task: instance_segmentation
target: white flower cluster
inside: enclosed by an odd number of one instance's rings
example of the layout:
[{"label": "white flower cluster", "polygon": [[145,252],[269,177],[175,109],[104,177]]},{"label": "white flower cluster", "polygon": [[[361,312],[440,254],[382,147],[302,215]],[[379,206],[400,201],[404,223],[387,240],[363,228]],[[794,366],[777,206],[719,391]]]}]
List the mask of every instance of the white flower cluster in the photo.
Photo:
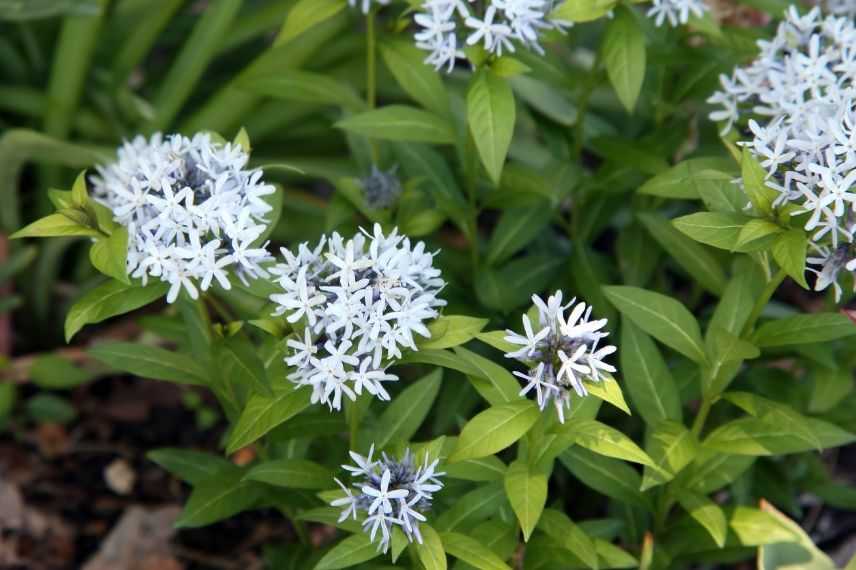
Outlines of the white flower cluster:
[{"label": "white flower cluster", "polygon": [[433,254],[426,252],[423,241],[411,246],[409,238],[397,234],[397,229],[385,236],[377,223],[372,234],[363,232],[346,241],[337,233],[324,239],[312,250],[303,242],[295,253],[282,249],[285,262],[270,268],[284,292],[272,295],[271,300],[277,304],[276,315],[286,314],[289,322],[306,324],[301,338],[288,339],[287,346],[293,351],[284,361],[295,370],[288,378],[297,384],[312,386],[312,403],[321,402],[336,410],[341,408],[342,394],[353,400],[364,390],[382,400],[390,399],[382,383],[396,381],[398,377],[385,371],[391,360],[402,358],[401,348],[416,350],[414,336],[431,337],[424,321],[438,317],[437,308],[446,304],[437,296],[445,284],[438,269],[433,266]]},{"label": "white flower cluster", "polygon": [[[833,248],[827,252],[839,251],[839,243],[852,243],[856,227],[856,118],[856,29],[852,20],[833,16],[823,17],[817,7],[802,17],[792,5],[771,41],[758,41],[760,54],[748,67],[736,69],[731,77],[721,76],[722,89],[707,100],[722,107],[709,115],[711,119],[725,122],[725,135],[735,123],[748,126],[754,140],[742,144],[750,148],[767,172],[767,185],[779,193],[773,205],[794,204],[793,215],[808,214],[804,229],[813,232],[812,239],[820,245],[827,237]],[[815,288],[821,289],[826,280],[819,280]]]},{"label": "white flower cluster", "polygon": [[[532,300],[539,313],[539,328],[534,330],[527,314],[523,316],[524,335],[508,330],[505,340],[522,348],[504,356],[520,361],[530,367],[527,374],[515,371],[515,375],[528,382],[519,395],[525,395],[534,388],[539,407],[543,411],[550,402],[554,403],[560,422],[564,423],[564,408],[570,409],[571,388],[580,397],[588,395],[583,380],[598,382],[605,377],[604,373],[613,373],[616,369],[602,360],[616,351],[616,347],[609,345],[598,347],[600,340],[610,334],[602,331],[608,319],[590,320],[592,308],[583,302],[576,303],[576,297],[563,306],[562,291],[558,291],[544,302],[539,296],[533,295]],[[566,319],[565,312],[570,308],[570,312]]]},{"label": "white flower cluster", "polygon": [[852,18],[856,17],[856,2],[853,0],[825,0],[822,4],[823,8],[827,13],[839,16],[844,16],[852,19]]},{"label": "white flower cluster", "polygon": [[409,449],[405,453],[401,460],[390,458],[384,452],[381,459],[372,461],[374,450],[373,444],[366,458],[352,451],[350,455],[356,465],[342,465],[355,480],[350,488],[335,478],[337,483],[345,493],[345,497],[331,501],[331,506],[343,508],[339,522],[351,517],[356,521],[358,511],[367,514],[361,526],[369,535],[372,543],[380,532],[379,550],[387,551],[393,527],[399,526],[410,541],[417,540],[421,545],[422,541],[419,524],[427,519],[425,514],[430,510],[434,493],[442,489],[443,485],[439,478],[446,473],[435,471],[439,460],[430,461],[427,452],[422,465],[417,466]]},{"label": "white flower cluster", "polygon": [[129,236],[127,262],[128,274],[146,283],[150,276],[171,284],[167,298],[170,303],[176,299],[182,287],[195,299],[199,288],[206,291],[215,279],[223,287],[229,290],[228,270],[233,269],[241,279],[268,275],[259,264],[271,259],[265,248],[254,245],[268,225],[264,217],[272,208],[262,198],[276,191],[274,187],[263,182],[261,170],[245,169],[249,158],[239,145],[214,143],[209,134],[200,133],[191,138],[176,134],[163,137],[159,132],[148,139],[138,136],[118,149],[118,161],[107,166],[99,166],[93,180],[92,193],[94,198],[112,210],[115,221],[128,229]]},{"label": "white flower cluster", "polygon": [[[360,8],[363,14],[368,14],[372,6],[373,0],[348,0],[349,6],[353,8],[360,4]],[[374,0],[375,3],[382,6],[387,6],[390,2],[390,0]]]},{"label": "white flower cluster", "polygon": [[645,14],[649,17],[654,18],[656,26],[661,26],[667,20],[670,26],[675,27],[687,24],[691,14],[699,19],[705,14],[703,13],[709,9],[703,0],[653,0],[652,5]]},{"label": "white flower cluster", "polygon": [[[425,0],[421,12],[415,15],[414,20],[421,29],[415,34],[416,46],[430,53],[425,62],[434,66],[438,70],[447,67],[449,72],[453,69],[456,59],[466,57],[461,49],[464,43],[458,35],[459,30],[467,34],[465,45],[481,44],[487,52],[499,56],[505,51],[515,52],[515,42],[539,53],[544,53],[539,41],[539,34],[546,29],[564,31],[571,23],[549,19],[557,0],[489,0],[472,7],[473,0]],[[480,4],[484,10],[477,9]]]}]

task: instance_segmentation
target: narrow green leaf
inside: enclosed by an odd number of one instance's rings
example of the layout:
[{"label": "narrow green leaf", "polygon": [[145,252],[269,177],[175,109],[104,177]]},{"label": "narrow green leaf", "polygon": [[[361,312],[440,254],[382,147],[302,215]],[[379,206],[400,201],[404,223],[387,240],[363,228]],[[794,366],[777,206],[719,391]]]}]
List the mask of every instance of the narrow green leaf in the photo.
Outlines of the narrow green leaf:
[{"label": "narrow green leaf", "polygon": [[411,98],[428,110],[433,112],[440,116],[447,116],[449,112],[448,95],[438,72],[430,66],[423,63],[426,53],[407,41],[396,40],[381,44],[380,52],[384,62],[399,84]]},{"label": "narrow green leaf", "polygon": [[184,449],[170,448],[162,448],[147,452],[146,457],[180,479],[192,485],[196,485],[215,476],[219,473],[223,473],[231,471],[239,471],[239,468],[222,457],[217,455]]},{"label": "narrow green leaf", "polygon": [[371,542],[367,534],[360,532],[361,533],[351,535],[340,542],[327,552],[315,566],[315,570],[336,570],[350,567],[375,558],[381,554],[376,545]]},{"label": "narrow green leaf", "polygon": [[388,105],[381,108],[368,111],[351,116],[338,122],[335,126],[344,130],[369,137],[386,140],[412,142],[421,142],[437,144],[452,144],[455,140],[454,132],[447,121],[427,111],[403,105]]},{"label": "narrow green leaf", "polygon": [[688,465],[696,456],[698,449],[698,444],[695,437],[684,425],[674,421],[662,421],[650,426],[646,448],[650,457],[658,467],[658,469],[644,468],[641,490],[644,491],[650,488],[670,481]]},{"label": "narrow green leaf", "polygon": [[420,531],[422,538],[422,542],[416,542],[414,546],[417,556],[426,570],[446,570],[447,566],[446,556],[440,535],[430,526],[426,524],[420,524]]},{"label": "narrow green leaf", "polygon": [[544,214],[548,207],[546,203],[538,203],[534,205],[504,210],[498,222],[493,231],[487,247],[486,260],[488,264],[495,265],[503,262],[528,245],[550,223],[550,216]]},{"label": "narrow green leaf", "polygon": [[488,322],[488,319],[483,319],[457,315],[442,315],[427,326],[431,336],[427,339],[419,339],[417,343],[418,349],[444,349],[451,348],[465,344],[477,336]]},{"label": "narrow green leaf", "polygon": [[804,231],[799,229],[791,229],[777,236],[772,248],[773,258],[787,274],[805,289],[810,289],[805,279],[806,256],[808,243],[808,239]]},{"label": "narrow green leaf", "polygon": [[738,213],[714,212],[699,212],[674,219],[672,223],[676,229],[698,242],[729,251],[739,250],[738,244],[740,235],[745,225],[752,218]]},{"label": "narrow green leaf", "polygon": [[514,130],[516,109],[513,92],[507,80],[486,69],[482,69],[473,78],[467,94],[467,121],[474,141],[484,166],[494,185],[499,186],[503,167]]},{"label": "narrow green leaf", "polygon": [[545,509],[538,523],[538,528],[555,540],[558,544],[572,553],[588,567],[596,570],[598,566],[598,555],[593,541],[581,528],[572,522],[570,518],[562,512],[552,509]]},{"label": "narrow green leaf", "polygon": [[331,18],[343,10],[346,6],[345,0],[299,0],[289,12],[285,22],[275,41],[275,47],[290,41],[311,28]]},{"label": "narrow green leaf", "polygon": [[648,498],[640,492],[641,478],[634,469],[620,461],[596,454],[579,446],[573,446],[559,455],[560,462],[578,479],[590,488],[619,501],[629,503],[650,510],[651,506]]},{"label": "narrow green leaf", "polygon": [[239,470],[227,470],[196,484],[180,516],[174,525],[178,528],[192,528],[204,526],[232,516],[253,506],[261,497],[261,488],[257,483],[241,480],[243,473]]},{"label": "narrow green leaf", "polygon": [[628,9],[618,8],[603,37],[602,52],[608,76],[621,102],[629,113],[633,113],[645,76],[646,60],[645,36],[638,25],[632,13]]},{"label": "narrow green leaf", "polygon": [[773,516],[779,524],[787,528],[795,535],[796,539],[792,541],[761,545],[758,551],[758,570],[836,570],[837,566],[828,556],[815,545],[813,541],[799,525],[787,517],[766,501],[761,501],[760,507],[762,511]]},{"label": "narrow green leaf", "polygon": [[759,347],[763,348],[831,341],[856,335],[856,325],[846,315],[834,313],[817,313],[797,315],[764,323],[756,332],[753,337],[754,343]]},{"label": "narrow green leaf", "polygon": [[526,461],[517,460],[509,465],[505,475],[504,484],[507,496],[520,525],[525,541],[528,541],[531,534],[537,524],[545,505],[547,496],[547,477],[543,472],[532,469]]},{"label": "narrow green leaf", "polygon": [[458,498],[451,507],[441,514],[435,521],[436,528],[442,531],[451,531],[463,525],[472,524],[489,518],[499,511],[502,506],[507,504],[505,500],[505,491],[502,484],[497,482],[480,486]]},{"label": "narrow green leaf", "polygon": [[252,343],[240,334],[226,338],[218,345],[217,356],[221,374],[232,382],[250,387],[256,393],[273,397],[273,394],[264,364]]},{"label": "narrow green leaf", "polygon": [[336,105],[352,111],[363,111],[366,107],[365,103],[350,85],[336,80],[324,74],[294,70],[279,70],[275,76],[250,76],[245,78],[239,83],[240,87],[254,93],[276,99],[321,105]]},{"label": "narrow green leaf", "polygon": [[380,417],[374,442],[378,449],[383,449],[392,442],[407,442],[412,438],[424,420],[430,410],[439,391],[442,379],[442,369],[437,369],[409,386],[391,402]]},{"label": "narrow green leaf", "polygon": [[721,295],[726,283],[725,273],[719,262],[709,250],[673,227],[666,218],[657,214],[644,213],[637,216],[652,236],[669,255],[692,277],[703,287],[715,295]]},{"label": "narrow green leaf", "polygon": [[512,570],[497,555],[477,541],[462,534],[451,532],[443,532],[439,534],[445,550],[451,555],[481,570]]},{"label": "narrow green leaf", "polygon": [[305,390],[297,390],[291,385],[276,385],[272,396],[261,394],[252,395],[232,430],[227,446],[227,453],[233,453],[255,441],[271,430],[310,406],[310,394]]},{"label": "narrow green leaf", "polygon": [[69,236],[100,237],[101,233],[88,225],[80,223],[80,220],[73,219],[62,213],[55,213],[42,218],[17,231],[10,236],[10,239],[17,239],[35,237],[58,237]]},{"label": "narrow green leaf", "polygon": [[630,320],[623,317],[621,329],[621,349],[619,353],[623,378],[632,402],[647,424],[653,425],[662,420],[681,420],[681,405],[677,388],[673,378],[655,343]]},{"label": "narrow green leaf", "polygon": [[244,476],[244,480],[257,481],[281,487],[300,489],[324,489],[329,488],[333,475],[329,469],[314,462],[302,459],[278,459],[280,460],[265,461],[251,468]]},{"label": "narrow green leaf", "polygon": [[698,323],[691,313],[679,301],[658,293],[634,287],[624,286],[609,286],[602,288],[610,302],[625,316],[644,331],[663,343],[699,363],[704,362],[706,357]]},{"label": "narrow green leaf", "polygon": [[110,236],[98,238],[90,249],[90,261],[98,271],[123,283],[130,284],[126,260],[128,248],[128,232],[126,228],[121,227],[114,230]]},{"label": "narrow green leaf", "polygon": [[463,366],[459,370],[470,376],[472,383],[474,377],[482,382],[473,382],[474,386],[484,398],[494,406],[501,404],[516,402],[520,401],[519,396],[520,387],[515,377],[503,367],[490,360],[460,346],[454,348],[455,355],[463,361]]},{"label": "narrow green leaf", "polygon": [[772,215],[773,211],[772,203],[777,198],[778,194],[775,190],[766,185],[766,181],[767,175],[765,170],[758,162],[748,147],[744,147],[741,160],[741,169],[745,192],[755,208],[760,213],[768,217]]},{"label": "narrow green leaf", "polygon": [[118,281],[111,280],[90,291],[74,304],[67,315],[65,323],[65,338],[68,343],[76,333],[86,325],[102,322],[108,318],[126,313],[146,305],[165,295],[170,285],[163,283],[152,283],[144,287],[122,283]]},{"label": "narrow green leaf", "polygon": [[679,493],[678,499],[681,505],[690,515],[695,520],[705,528],[711,536],[720,549],[724,546],[728,530],[728,524],[723,510],[715,503],[703,495],[687,492]]},{"label": "narrow green leaf", "polygon": [[703,157],[685,160],[675,165],[670,169],[651,178],[636,190],[642,194],[678,199],[697,199],[701,197],[699,191],[712,181],[716,183],[725,182],[732,185],[733,175],[726,172],[735,165],[730,159],[716,157]]},{"label": "narrow green leaf", "polygon": [[96,345],[89,349],[88,353],[98,360],[116,369],[131,373],[141,377],[174,382],[182,384],[206,384],[206,372],[194,359],[187,355],[170,351],[157,347],[127,342],[111,342]]},{"label": "narrow green leaf", "polygon": [[536,405],[528,400],[518,400],[510,403],[491,407],[475,416],[464,426],[454,451],[448,461],[454,462],[491,455],[509,446],[521,438],[532,426],[538,418],[540,413]]}]

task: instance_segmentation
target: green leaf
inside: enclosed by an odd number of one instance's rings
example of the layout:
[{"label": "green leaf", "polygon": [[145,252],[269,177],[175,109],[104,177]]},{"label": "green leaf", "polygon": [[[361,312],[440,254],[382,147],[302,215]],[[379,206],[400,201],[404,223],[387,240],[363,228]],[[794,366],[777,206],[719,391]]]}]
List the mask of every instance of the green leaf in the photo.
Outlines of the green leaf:
[{"label": "green leaf", "polygon": [[427,326],[431,336],[427,339],[419,339],[416,344],[420,350],[429,349],[444,349],[451,348],[465,344],[477,336],[488,322],[488,319],[483,319],[458,315],[442,315]]},{"label": "green leaf", "polygon": [[557,272],[564,262],[555,256],[546,254],[531,254],[511,261],[500,269],[486,268],[480,270],[476,276],[476,293],[480,301],[489,308],[507,312],[528,303],[531,297],[532,291],[539,291],[544,289],[555,280]]},{"label": "green leaf", "polygon": [[440,535],[443,545],[447,553],[481,570],[512,570],[497,555],[477,541],[462,534],[451,532],[442,532]]},{"label": "green leaf", "polygon": [[228,337],[218,344],[217,357],[220,371],[223,376],[238,385],[247,386],[257,393],[273,397],[273,394],[264,364],[252,343],[240,334]]},{"label": "green leaf", "polygon": [[531,534],[537,524],[545,505],[547,496],[547,477],[543,472],[532,469],[526,461],[517,460],[509,465],[505,474],[504,483],[507,496],[520,525],[525,541],[528,541]]},{"label": "green leaf", "polygon": [[723,510],[715,503],[703,495],[687,492],[679,493],[678,499],[681,505],[690,515],[695,520],[707,530],[719,548],[724,547],[728,529],[728,524]]},{"label": "green leaf", "polygon": [[834,313],[814,313],[797,315],[764,323],[753,336],[754,343],[759,347],[763,348],[831,341],[856,335],[856,325],[846,315]]},{"label": "green leaf", "polygon": [[451,531],[463,525],[473,524],[490,517],[496,513],[503,505],[507,504],[505,500],[505,491],[502,485],[497,482],[480,486],[458,498],[451,507],[441,514],[435,521],[435,526],[442,531]]},{"label": "green leaf", "polygon": [[673,378],[655,343],[630,320],[624,317],[621,328],[621,349],[619,353],[623,379],[635,408],[650,426],[661,420],[673,420],[680,421],[682,417],[679,393]]},{"label": "green leaf", "polygon": [[470,380],[481,395],[494,406],[508,403],[519,402],[519,384],[508,370],[492,361],[464,348],[459,346],[454,348],[454,353],[461,361],[462,366],[455,368],[471,377]]},{"label": "green leaf", "polygon": [[86,182],[86,171],[84,170],[78,174],[72,187],[71,194],[71,202],[74,207],[80,208],[84,208],[88,202],[89,198]]},{"label": "green leaf", "polygon": [[729,282],[708,324],[708,336],[715,330],[720,329],[736,336],[740,334],[751,312],[755,299],[760,293],[760,288],[753,278],[752,272],[737,270]]},{"label": "green leaf", "polygon": [[410,97],[426,109],[435,113],[439,116],[447,116],[449,112],[448,96],[439,74],[430,66],[423,63],[425,52],[418,48],[408,41],[394,40],[380,45],[380,52],[384,62],[399,84]]},{"label": "green leaf", "polygon": [[805,289],[810,289],[805,279],[806,251],[807,253],[808,240],[804,231],[797,229],[792,229],[778,235],[772,249],[773,257],[782,269],[793,279]]},{"label": "green leaf", "polygon": [[55,213],[42,218],[32,223],[11,235],[9,239],[17,239],[35,237],[54,237],[71,236],[100,237],[101,233],[87,224],[80,222],[83,220],[70,217],[65,214],[71,212],[68,210],[64,210],[65,213]]},{"label": "green leaf", "polygon": [[77,301],[71,308],[66,318],[65,325],[65,334],[66,342],[70,341],[78,331],[86,325],[102,322],[108,318],[126,313],[146,305],[165,295],[169,287],[167,283],[152,283],[144,287],[122,283],[118,281],[111,280],[90,291]]},{"label": "green leaf", "polygon": [[425,570],[446,570],[447,566],[447,561],[442,541],[439,534],[430,526],[426,524],[420,524],[420,532],[422,536],[422,541],[414,543],[414,547],[418,558]]},{"label": "green leaf", "polygon": [[654,461],[635,443],[625,435],[616,429],[595,420],[575,419],[569,421],[559,429],[563,431],[567,430],[573,437],[576,444],[600,455],[655,467]]},{"label": "green leaf", "polygon": [[383,449],[392,442],[408,442],[416,432],[429,412],[439,391],[443,374],[441,369],[436,369],[401,392],[385,409],[379,420],[374,442],[378,449]]},{"label": "green leaf", "polygon": [[715,157],[704,157],[685,160],[677,164],[670,169],[647,180],[636,192],[643,194],[675,199],[697,199],[701,197],[700,192],[712,184],[717,185],[724,183],[734,186],[731,181],[734,176],[720,170],[727,170],[733,167],[733,163],[730,159]]},{"label": "green leaf", "polygon": [[227,453],[232,453],[252,443],[273,429],[310,406],[310,394],[305,390],[296,390],[293,385],[275,385],[273,395],[257,394],[252,395],[232,430],[227,446]]},{"label": "green leaf", "polygon": [[742,506],[738,506],[734,510],[729,520],[729,526],[743,546],[757,546],[782,542],[793,542],[798,539],[797,535],[786,525],[768,512],[754,508]]},{"label": "green leaf", "polygon": [[250,76],[244,79],[239,83],[239,87],[256,94],[281,100],[322,105],[331,105],[340,106],[351,111],[361,111],[366,108],[366,104],[349,84],[338,81],[326,75],[311,72],[294,70],[280,70],[273,76]]},{"label": "green leaf", "polygon": [[257,481],[280,487],[300,489],[324,489],[329,488],[333,475],[330,470],[314,462],[302,459],[282,459],[278,460],[266,461],[254,466],[244,475],[244,480]]},{"label": "green leaf", "polygon": [[607,73],[619,99],[629,113],[633,113],[645,76],[646,58],[645,36],[638,25],[631,11],[623,8],[618,8],[613,19],[608,25],[603,38],[602,51]]},{"label": "green leaf", "polygon": [[[705,448],[726,453],[741,455],[763,456],[789,454],[812,450],[816,448],[815,444],[799,437],[799,431],[792,426],[783,422],[779,419],[771,419],[767,417],[748,417],[729,422],[715,429],[702,443]],[[806,419],[822,449],[843,445],[856,441],[856,435],[848,432],[830,423],[815,419]]]},{"label": "green leaf", "polygon": [[347,568],[375,558],[381,554],[376,545],[371,543],[368,535],[362,532],[350,536],[341,541],[325,554],[317,564],[314,570],[337,570],[343,568]]},{"label": "green leaf", "polygon": [[494,481],[504,477],[507,468],[505,464],[495,456],[489,456],[481,458],[472,459],[445,466],[445,470],[448,477],[470,481],[483,482]]},{"label": "green leaf", "polygon": [[427,111],[403,105],[388,105],[381,108],[368,111],[351,116],[338,122],[334,126],[351,132],[373,138],[396,141],[419,142],[438,144],[451,144],[455,142],[454,132],[447,121]]},{"label": "green leaf", "polygon": [[721,295],[726,283],[726,275],[719,262],[708,249],[692,240],[672,226],[667,219],[657,214],[640,214],[637,216],[652,236],[669,255],[692,277],[703,287],[715,295]]},{"label": "green leaf", "polygon": [[274,46],[278,46],[295,38],[311,28],[333,17],[346,7],[346,0],[299,0],[291,9],[282,28],[276,38]]},{"label": "green leaf", "polygon": [[752,218],[738,213],[714,212],[699,212],[674,219],[672,223],[676,229],[690,237],[696,241],[722,249],[730,251],[738,250],[739,237],[745,225]]},{"label": "green leaf", "polygon": [[493,231],[487,247],[486,258],[487,263],[491,265],[502,263],[529,244],[550,223],[550,216],[545,214],[548,208],[547,203],[537,203],[536,205],[504,210],[496,226]]},{"label": "green leaf", "polygon": [[217,474],[196,484],[180,516],[174,525],[178,528],[192,528],[204,526],[232,516],[253,506],[261,497],[261,487],[256,483],[242,480],[243,474],[242,470],[229,470]]},{"label": "green leaf", "polygon": [[495,186],[499,185],[503,167],[514,130],[516,112],[513,91],[507,80],[486,69],[481,69],[473,78],[467,94],[467,121],[474,141],[484,166]]},{"label": "green leaf", "polygon": [[157,347],[127,342],[112,342],[94,345],[87,352],[96,359],[113,368],[127,372],[141,377],[174,382],[181,384],[202,385],[206,384],[206,371],[190,356],[180,353],[170,351]]},{"label": "green leaf", "polygon": [[680,476],[681,486],[701,494],[707,495],[733,482],[741,475],[755,462],[755,458],[750,456],[733,455],[700,448],[695,460]]},{"label": "green leaf", "polygon": [[162,448],[147,452],[146,457],[180,479],[192,485],[196,485],[215,476],[219,473],[230,471],[240,471],[238,467],[227,460],[217,455],[184,449],[170,448]]},{"label": "green leaf", "polygon": [[689,464],[696,457],[698,446],[695,436],[682,424],[674,421],[662,421],[651,426],[647,439],[647,449],[649,455],[659,469],[644,468],[641,490],[644,491],[652,487],[663,484],[671,480]]},{"label": "green leaf", "polygon": [[38,393],[27,400],[26,406],[26,410],[29,416],[37,423],[55,423],[64,424],[72,422],[77,416],[77,411],[74,406],[65,399],[56,395],[48,393]]},{"label": "green leaf", "polygon": [[594,20],[605,16],[613,9],[618,0],[567,0],[562,3],[550,14],[550,18],[556,20],[570,22],[585,22]]},{"label": "green leaf", "polygon": [[454,462],[491,455],[509,446],[521,438],[532,426],[538,418],[540,413],[536,405],[528,400],[518,400],[510,403],[491,407],[472,418],[463,428],[455,449],[448,461]]},{"label": "green leaf", "polygon": [[98,271],[123,283],[130,285],[126,260],[128,248],[128,232],[126,228],[120,227],[114,230],[110,236],[98,238],[90,249],[90,261]]},{"label": "green leaf", "polygon": [[29,371],[30,379],[35,385],[45,389],[69,389],[75,387],[95,378],[95,374],[76,366],[68,359],[56,354],[47,354],[35,358]]},{"label": "green leaf", "polygon": [[710,357],[703,383],[703,390],[709,395],[718,394],[724,390],[733,378],[740,364],[743,360],[756,358],[761,355],[759,349],[749,342],[721,328],[714,326],[708,330],[707,341]]},{"label": "green leaf", "polygon": [[758,570],[836,570],[837,566],[829,557],[816,546],[812,540],[800,526],[773,507],[770,503],[762,500],[760,508],[764,512],[773,516],[779,524],[789,529],[795,535],[795,540],[761,545],[758,551]]},{"label": "green leaf", "polygon": [[587,380],[583,381],[586,389],[590,395],[609,403],[629,415],[631,412],[624,398],[622,390],[617,381],[605,374],[603,378],[600,382],[594,382]]},{"label": "green leaf", "polygon": [[658,293],[634,287],[624,286],[606,286],[603,290],[610,302],[624,315],[645,332],[696,362],[703,363],[706,358],[698,323],[691,313],[679,301]]},{"label": "green leaf", "polygon": [[771,221],[759,218],[753,218],[748,221],[740,231],[735,249],[743,251],[753,251],[768,248],[777,237],[777,235],[783,232],[783,228]]},{"label": "green leaf", "polygon": [[572,553],[584,563],[588,568],[598,569],[598,556],[593,542],[589,536],[566,515],[558,510],[550,509],[545,509],[538,523],[538,528],[555,540],[558,544]]},{"label": "green leaf", "polygon": [[650,510],[651,506],[649,500],[640,492],[641,480],[639,475],[634,469],[618,460],[599,455],[581,447],[575,446],[568,449],[559,455],[560,462],[578,479],[591,488],[618,501],[632,504]]},{"label": "green leaf", "polygon": [[819,367],[814,370],[813,379],[813,387],[808,407],[809,412],[820,413],[828,411],[837,405],[854,390],[854,386],[851,369],[832,369]]},{"label": "green leaf", "polygon": [[773,215],[773,208],[772,204],[778,194],[775,190],[766,185],[767,173],[752,154],[748,147],[744,147],[741,162],[741,169],[745,192],[751,202],[757,211],[762,214],[769,217]]}]

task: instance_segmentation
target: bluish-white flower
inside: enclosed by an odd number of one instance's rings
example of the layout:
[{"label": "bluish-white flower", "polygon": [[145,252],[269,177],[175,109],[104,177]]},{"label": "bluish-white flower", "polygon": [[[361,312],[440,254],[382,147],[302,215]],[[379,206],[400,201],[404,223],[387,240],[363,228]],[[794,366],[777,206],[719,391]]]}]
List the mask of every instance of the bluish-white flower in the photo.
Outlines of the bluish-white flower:
[{"label": "bluish-white flower", "polygon": [[228,274],[233,273],[243,280],[268,275],[261,265],[272,259],[263,245],[256,243],[267,227],[271,207],[262,199],[275,191],[274,187],[261,181],[261,170],[247,168],[248,156],[238,144],[214,142],[209,134],[201,133],[189,138],[178,134],[165,136],[158,133],[147,139],[140,135],[119,147],[117,162],[97,168],[98,174],[92,177],[92,193],[94,198],[112,210],[116,222],[127,228],[129,233],[127,263],[128,274],[144,283],[151,277],[171,284],[166,300],[173,302],[183,287],[193,299],[216,282],[225,289],[230,289]]},{"label": "bluish-white flower", "polygon": [[318,246],[311,250],[305,242],[294,252],[283,250],[283,262],[269,268],[283,292],[272,295],[271,299],[277,306],[274,315],[283,315],[301,331],[286,343],[291,352],[284,360],[293,370],[288,377],[295,383],[312,387],[312,402],[325,404],[339,411],[344,397],[353,400],[364,391],[381,400],[390,399],[384,383],[397,381],[397,377],[387,371],[388,367],[403,356],[403,350],[417,350],[416,339],[431,337],[426,323],[438,316],[438,309],[446,304],[438,295],[445,285],[439,270],[433,266],[433,253],[426,252],[424,243],[411,244],[410,239],[393,231],[386,235],[377,224],[371,234],[364,231],[345,241],[337,232],[322,239]]},{"label": "bluish-white flower", "polygon": [[766,184],[778,193],[773,206],[793,205],[792,214],[804,216],[804,227],[818,245],[830,244],[830,250],[838,250],[840,244],[852,242],[856,223],[856,91],[856,29],[852,19],[822,15],[818,7],[801,16],[792,5],[771,41],[758,41],[759,55],[748,66],[736,69],[731,77],[721,76],[722,89],[707,100],[722,108],[709,116],[725,123],[724,134],[735,124],[748,128],[752,138],[742,144],[750,149],[766,172]]},{"label": "bluish-white flower", "polygon": [[331,501],[331,506],[344,508],[340,518],[340,522],[350,517],[357,521],[357,513],[366,514],[361,526],[373,542],[379,537],[378,549],[387,552],[392,531],[396,526],[402,529],[409,541],[422,542],[420,523],[425,522],[433,500],[433,494],[443,488],[441,478],[445,473],[437,471],[438,460],[430,461],[427,452],[422,463],[417,463],[409,448],[400,459],[392,458],[384,453],[379,460],[372,461],[373,445],[367,458],[352,451],[350,455],[357,462],[356,466],[346,465],[341,466],[352,474],[352,483],[350,488],[335,479],[345,493],[344,497]]},{"label": "bluish-white flower", "polygon": [[461,48],[465,45],[480,45],[489,53],[500,57],[505,52],[515,52],[518,45],[543,54],[539,36],[546,30],[564,31],[571,23],[550,19],[550,14],[559,2],[555,0],[492,0],[476,3],[471,0],[424,0],[421,11],[414,15],[414,21],[419,28],[415,34],[416,46],[430,53],[424,61],[439,70],[445,68],[450,72],[454,67],[456,60],[465,57]]},{"label": "bluish-white flower", "polygon": [[652,0],[652,4],[646,14],[649,17],[653,18],[657,27],[661,26],[666,20],[673,27],[686,24],[689,20],[690,15],[701,18],[708,9],[707,6],[703,0]]},{"label": "bluish-white flower", "polygon": [[603,329],[607,323],[607,319],[591,320],[591,307],[574,299],[563,305],[561,291],[557,291],[545,301],[536,295],[531,298],[538,311],[539,324],[534,329],[528,315],[523,316],[524,335],[508,329],[505,341],[522,348],[504,355],[523,363],[529,368],[527,374],[515,370],[514,374],[526,382],[519,395],[526,395],[534,390],[536,401],[542,411],[552,402],[556,409],[560,422],[564,423],[564,410],[570,408],[571,390],[581,397],[588,394],[584,381],[601,382],[617,369],[603,360],[617,350],[612,345],[600,346],[600,341],[608,335]]}]

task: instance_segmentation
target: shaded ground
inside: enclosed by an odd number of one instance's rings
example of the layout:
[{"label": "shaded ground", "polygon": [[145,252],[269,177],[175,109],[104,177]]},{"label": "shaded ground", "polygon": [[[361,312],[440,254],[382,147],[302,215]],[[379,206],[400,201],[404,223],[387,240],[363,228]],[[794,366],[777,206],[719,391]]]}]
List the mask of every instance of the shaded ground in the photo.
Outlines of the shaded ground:
[{"label": "shaded ground", "polygon": [[148,450],[167,446],[214,451],[223,428],[200,430],[194,412],[183,406],[181,389],[165,383],[132,379],[104,379],[75,390],[72,399],[79,412],[78,420],[67,426],[56,424],[13,423],[0,437],[0,568],[7,570],[37,570],[81,568],[85,570],[161,570],[211,568],[252,570],[261,567],[261,543],[289,537],[289,525],[276,513],[248,513],[210,527],[173,533],[172,524],[190,489],[144,457]]}]

